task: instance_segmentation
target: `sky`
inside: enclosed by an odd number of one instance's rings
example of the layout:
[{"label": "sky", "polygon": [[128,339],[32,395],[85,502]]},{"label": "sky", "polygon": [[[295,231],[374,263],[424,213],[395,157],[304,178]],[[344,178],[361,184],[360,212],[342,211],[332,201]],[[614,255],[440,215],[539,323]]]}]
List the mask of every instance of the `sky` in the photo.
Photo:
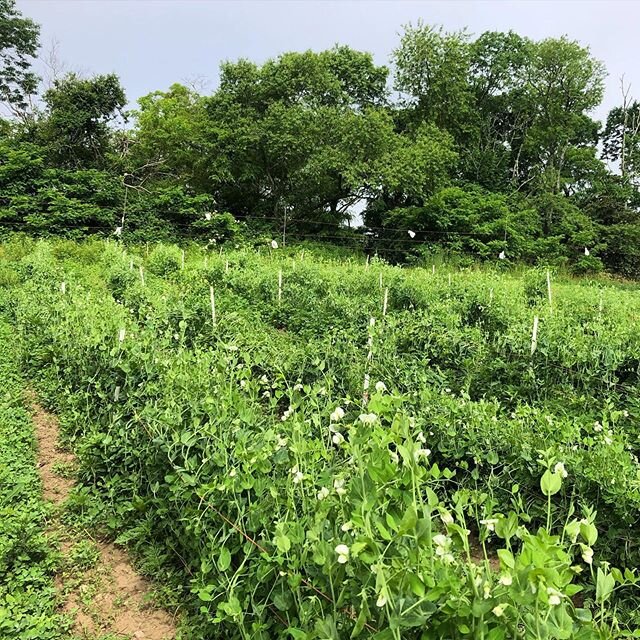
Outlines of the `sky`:
[{"label": "sky", "polygon": [[114,72],[119,76],[131,103],[151,91],[167,89],[174,82],[193,83],[206,94],[216,88],[220,61],[244,57],[259,62],[286,51],[329,48],[336,43],[371,52],[378,64],[388,64],[391,51],[398,43],[402,25],[422,19],[425,23],[442,25],[446,30],[466,29],[477,35],[486,30],[512,30],[535,39],[566,35],[590,47],[593,55],[604,62],[609,74],[603,104],[594,114],[603,120],[609,108],[620,103],[620,77],[624,74],[626,83],[631,84],[631,94],[640,99],[640,39],[637,34],[640,21],[640,1],[634,0],[484,0],[412,0],[17,0],[18,9],[41,25],[41,40],[45,56],[54,40],[58,43],[58,57],[67,69],[89,74]]}]

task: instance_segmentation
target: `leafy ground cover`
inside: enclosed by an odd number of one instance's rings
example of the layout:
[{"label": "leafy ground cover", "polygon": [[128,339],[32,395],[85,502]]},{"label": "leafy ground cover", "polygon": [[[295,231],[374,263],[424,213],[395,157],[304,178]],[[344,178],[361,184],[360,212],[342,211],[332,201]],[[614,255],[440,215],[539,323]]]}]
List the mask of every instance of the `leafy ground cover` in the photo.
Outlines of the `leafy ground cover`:
[{"label": "leafy ground cover", "polygon": [[19,337],[23,367],[63,420],[64,435],[78,452],[80,485],[70,499],[76,518],[99,525],[137,552],[147,570],[165,583],[167,596],[181,603],[184,638],[601,638],[634,635],[639,494],[638,441],[639,294],[606,281],[565,281],[550,274],[551,300],[545,270],[533,270],[519,277],[488,271],[401,269],[375,261],[335,260],[312,250],[204,252],[160,245],[140,252],[98,242],[13,244],[3,247],[1,276],[11,302],[4,305]]},{"label": "leafy ground cover", "polygon": [[57,600],[52,576],[56,565],[56,553],[44,534],[48,512],[42,497],[35,456],[35,443],[30,415],[23,404],[23,389],[16,352],[12,345],[12,328],[3,321],[0,325],[0,377],[2,384],[0,395],[0,638],[21,640],[52,640],[64,637],[62,619],[56,612]]}]

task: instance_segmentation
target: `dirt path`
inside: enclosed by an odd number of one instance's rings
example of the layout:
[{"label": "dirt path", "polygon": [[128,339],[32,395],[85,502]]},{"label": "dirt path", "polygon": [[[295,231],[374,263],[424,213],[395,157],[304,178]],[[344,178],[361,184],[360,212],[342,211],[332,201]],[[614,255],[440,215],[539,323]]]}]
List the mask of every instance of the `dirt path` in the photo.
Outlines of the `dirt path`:
[{"label": "dirt path", "polygon": [[49,534],[58,538],[64,559],[62,568],[56,579],[56,585],[64,601],[63,610],[73,619],[73,632],[78,638],[89,640],[97,639],[109,634],[113,637],[146,640],[173,640],[176,635],[175,621],[167,612],[153,607],[149,602],[152,586],[133,569],[125,552],[111,543],[91,539],[88,534],[80,535],[61,524],[62,505],[74,484],[68,475],[74,464],[74,456],[58,448],[59,429],[57,420],[38,404],[34,395],[29,393],[28,400],[31,407],[38,444],[38,458],[44,498],[57,506]]}]

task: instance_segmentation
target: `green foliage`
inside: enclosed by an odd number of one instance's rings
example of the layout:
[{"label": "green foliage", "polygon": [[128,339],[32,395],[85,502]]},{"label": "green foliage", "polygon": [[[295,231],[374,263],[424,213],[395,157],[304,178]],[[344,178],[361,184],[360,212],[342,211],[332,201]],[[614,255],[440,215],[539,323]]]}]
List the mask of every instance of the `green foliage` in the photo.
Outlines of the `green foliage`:
[{"label": "green foliage", "polygon": [[3,381],[3,391],[0,400],[0,636],[8,640],[56,640],[66,637],[62,617],[58,614],[53,575],[56,566],[54,551],[44,533],[47,517],[47,512],[41,496],[41,487],[36,466],[33,427],[30,416],[22,404],[23,382],[17,372],[16,352],[12,347],[11,329],[4,321],[0,326],[0,371]]},{"label": "green foliage", "polygon": [[180,270],[182,257],[181,250],[177,247],[171,246],[157,245],[149,255],[146,265],[150,272],[158,276],[170,276]]},{"label": "green foliage", "polygon": [[[131,128],[124,128],[126,98],[118,78],[112,74],[83,78],[73,73],[57,79],[40,97],[43,108],[25,112],[25,97],[36,85],[28,61],[37,48],[38,27],[15,10],[13,0],[0,0],[0,92],[21,118],[0,123],[0,228],[21,230],[39,236],[62,235],[78,239],[90,233],[115,236],[127,243],[200,239],[211,244],[229,241],[260,244],[272,238],[319,239],[339,247],[352,246],[394,262],[418,263],[435,251],[455,255],[461,265],[476,259],[492,261],[504,252],[506,260],[561,265],[577,273],[594,273],[604,268],[628,276],[638,274],[633,245],[625,243],[640,223],[638,160],[640,116],[638,104],[623,86],[623,104],[611,110],[603,131],[590,114],[602,101],[605,71],[586,46],[565,37],[534,40],[512,32],[449,32],[423,23],[406,26],[392,55],[395,96],[388,89],[389,68],[375,63],[371,54],[340,45],[320,52],[285,52],[260,64],[244,59],[222,63],[217,90],[206,96],[178,83],[140,98]],[[366,227],[355,234],[347,223],[362,216]]]},{"label": "green foliage", "polygon": [[[492,272],[400,269],[377,260],[357,265],[311,249],[276,249],[265,255],[243,249],[205,255],[193,246],[182,270],[178,248],[160,246],[127,254],[112,242],[91,262],[43,242],[15,265],[22,282],[12,289],[11,317],[18,332],[25,370],[61,413],[67,434],[77,447],[80,485],[72,500],[79,519],[96,522],[128,544],[182,601],[185,637],[344,638],[372,633],[391,638],[507,637],[520,626],[524,637],[619,637],[637,625],[635,594],[624,587],[637,582],[638,551],[632,536],[640,501],[637,484],[638,334],[630,320],[640,310],[638,292],[563,280],[552,273],[553,307],[546,302],[546,270],[540,269],[522,279]],[[537,350],[530,353],[532,315],[540,316]],[[216,323],[211,318],[210,287],[215,291]],[[144,286],[129,265],[146,269]]]},{"label": "green foliage", "polygon": [[121,114],[127,99],[116,75],[112,74],[83,79],[73,74],[69,74],[63,78],[55,81],[52,87],[45,92],[43,98],[47,107],[45,117],[40,126],[40,135],[49,157],[54,164],[66,168],[104,168],[110,140],[109,123]]},{"label": "green foliage", "polygon": [[40,29],[32,20],[22,16],[21,12],[16,9],[15,0],[0,0],[0,100],[8,104],[15,111],[22,114],[27,107],[27,100],[36,90],[38,78],[30,69],[31,60],[36,56],[39,45],[38,41]]}]

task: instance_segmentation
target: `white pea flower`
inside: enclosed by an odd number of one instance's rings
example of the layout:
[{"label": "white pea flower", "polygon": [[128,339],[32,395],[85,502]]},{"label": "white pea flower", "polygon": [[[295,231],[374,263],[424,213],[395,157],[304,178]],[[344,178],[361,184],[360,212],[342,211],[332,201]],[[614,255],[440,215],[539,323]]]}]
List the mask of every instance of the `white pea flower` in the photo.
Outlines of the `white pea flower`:
[{"label": "white pea flower", "polygon": [[236,470],[237,469],[233,468],[229,471],[229,477],[234,478],[236,474]]},{"label": "white pea flower", "polygon": [[422,431],[420,431],[417,436],[416,438],[417,440],[418,441],[424,444],[425,442],[426,444],[426,438],[424,435]]},{"label": "white pea flower", "polygon": [[240,386],[241,388],[245,388],[247,383],[247,381],[243,379],[240,382]]},{"label": "white pea flower", "polygon": [[378,381],[375,386],[376,391],[380,393],[381,393],[387,390],[385,383],[381,381]]},{"label": "white pea flower", "polygon": [[449,525],[454,523],[454,519],[450,512],[446,510],[444,510],[440,513],[440,517],[442,521],[445,525]]},{"label": "white pea flower", "polygon": [[268,391],[264,391],[262,395],[263,398],[269,398],[271,395],[270,391],[266,390]]},{"label": "white pea flower", "polygon": [[341,478],[335,478],[334,481],[333,485],[336,492],[338,496],[342,496],[346,494],[347,492],[344,486],[345,481]]},{"label": "white pea flower", "polygon": [[504,612],[508,605],[507,603],[502,603],[492,608],[492,613],[497,617],[501,617],[504,613]]},{"label": "white pea flower", "polygon": [[421,458],[427,458],[431,454],[431,450],[430,449],[422,448],[418,448],[414,453],[414,459],[417,463]]},{"label": "white pea flower", "polygon": [[499,579],[499,583],[505,586],[509,586],[512,584],[513,580],[512,575],[508,573],[505,573],[501,575]]},{"label": "white pea flower", "polygon": [[293,481],[295,485],[301,483],[304,477],[303,473],[299,471],[297,471],[294,475]]},{"label": "white pea flower", "polygon": [[626,418],[630,415],[629,414],[628,409],[627,411],[626,409],[622,411],[623,416]]},{"label": "white pea flower", "polygon": [[557,462],[555,466],[554,467],[554,473],[558,475],[561,475],[562,478],[567,478],[568,474],[566,470],[565,466],[563,462]]},{"label": "white pea flower", "polygon": [[585,563],[591,565],[593,561],[593,557],[594,553],[592,548],[585,545],[581,545],[582,553],[582,558]]},{"label": "white pea flower", "polygon": [[292,414],[294,410],[292,406],[290,405],[288,409],[284,412],[281,418],[281,421],[286,421]]},{"label": "white pea flower", "polygon": [[500,260],[504,260],[506,256],[505,252],[504,250],[499,253],[498,257]]},{"label": "white pea flower", "polygon": [[349,559],[349,555],[350,551],[348,546],[344,544],[340,544],[335,547],[335,551],[338,556],[338,563],[345,564]]},{"label": "white pea flower", "polygon": [[416,233],[414,231],[410,230],[408,230],[408,234],[412,239],[415,238]]},{"label": "white pea flower", "polygon": [[343,435],[339,432],[335,432],[332,438],[332,442],[337,445],[343,444],[345,440]]},{"label": "white pea flower", "polygon": [[399,465],[400,459],[398,453],[395,451],[390,451],[390,456],[393,463],[397,465],[398,463]]},{"label": "white pea flower", "polygon": [[287,575],[285,571],[280,570],[279,573],[280,577],[285,577]]},{"label": "white pea flower", "polygon": [[293,388],[294,391],[300,391],[303,389],[303,385],[299,383],[297,383]]},{"label": "white pea flower", "polygon": [[346,532],[347,532],[353,529],[353,523],[350,521],[346,521],[341,527],[341,531]]},{"label": "white pea flower", "polygon": [[212,214],[209,212],[205,212],[205,218],[208,222],[209,221],[212,219]]},{"label": "white pea flower", "polygon": [[603,441],[604,439],[604,443],[608,446],[612,444],[613,440],[608,436],[604,436]]},{"label": "white pea flower", "polygon": [[278,243],[275,239],[271,241],[271,248],[274,249],[278,249]]},{"label": "white pea flower", "polygon": [[378,597],[376,602],[376,606],[380,608],[384,607],[386,605],[387,601],[386,597],[382,592]]},{"label": "white pea flower", "polygon": [[484,599],[489,599],[491,596],[491,592],[490,585],[487,581],[483,586],[483,595]]},{"label": "white pea flower", "polygon": [[330,492],[328,488],[324,487],[322,487],[317,493],[317,499],[321,501],[328,497]]},{"label": "white pea flower", "polygon": [[373,424],[375,423],[377,419],[377,415],[374,413],[371,413],[367,414],[361,414],[359,417],[360,421],[364,424]]},{"label": "white pea flower", "polygon": [[260,382],[263,384],[268,384],[268,379],[266,375],[262,375],[260,379]]},{"label": "white pea flower", "polygon": [[278,435],[277,444],[278,449],[282,448],[286,446],[288,442],[287,438],[281,435]]},{"label": "white pea flower", "polygon": [[344,410],[339,406],[331,413],[330,418],[331,422],[337,422],[344,418],[345,414]]},{"label": "white pea flower", "polygon": [[558,606],[561,602],[562,594],[558,591],[552,587],[548,587],[547,590],[549,605],[554,606]]},{"label": "white pea flower", "polygon": [[495,531],[495,526],[498,522],[498,519],[492,518],[490,519],[486,519],[480,520],[480,524],[485,525],[488,530],[492,532]]},{"label": "white pea flower", "polygon": [[603,428],[600,422],[599,421],[595,421],[597,422],[594,422],[594,431],[599,432],[603,430]]},{"label": "white pea flower", "polygon": [[452,542],[451,538],[442,534],[438,534],[433,536],[432,540],[436,547],[435,551],[436,555],[441,557],[448,553]]}]

